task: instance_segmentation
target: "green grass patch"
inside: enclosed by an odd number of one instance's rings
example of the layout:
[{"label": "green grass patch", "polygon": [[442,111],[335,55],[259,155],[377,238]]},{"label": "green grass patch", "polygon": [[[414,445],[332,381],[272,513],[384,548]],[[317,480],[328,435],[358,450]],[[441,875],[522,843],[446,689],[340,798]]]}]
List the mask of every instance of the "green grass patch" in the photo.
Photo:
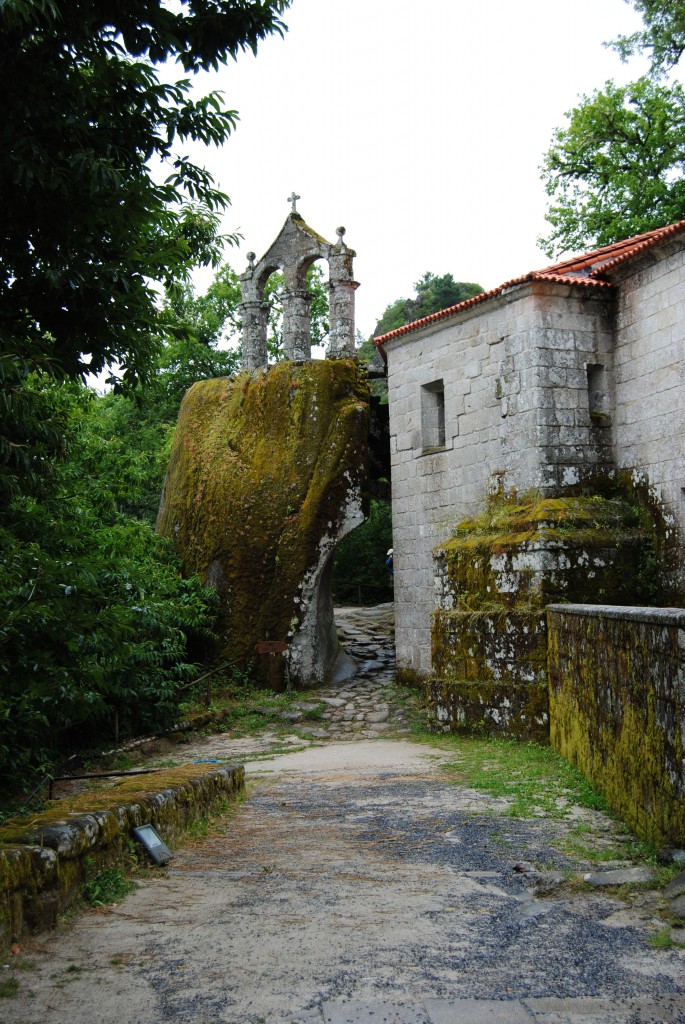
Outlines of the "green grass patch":
[{"label": "green grass patch", "polygon": [[216,831],[219,821],[226,816],[230,806],[228,801],[224,801],[211,812],[206,813],[188,823],[184,831],[185,836],[191,840],[196,841],[201,841],[209,836],[211,832]]},{"label": "green grass patch", "polygon": [[320,722],[327,707],[327,705],[323,702],[318,702],[316,706],[308,709],[302,712],[303,716],[303,720],[310,722]]},{"label": "green grass patch", "polygon": [[[313,744],[304,741],[302,744],[276,744],[267,750],[240,755],[240,762],[254,762],[269,761],[281,755],[296,753],[309,749]],[[291,734],[296,734],[294,730],[290,730]],[[235,757],[230,760],[234,761]]]},{"label": "green grass patch", "polygon": [[213,697],[207,709],[201,696],[195,701],[182,706],[182,715],[192,722],[194,717],[204,717],[209,710],[211,721],[202,725],[202,732],[229,732],[236,737],[257,735],[267,730],[279,733],[292,732],[293,723],[280,717],[283,712],[294,709],[293,705],[300,702],[315,705],[301,712],[302,718],[300,723],[320,721],[326,707],[325,703],[312,699],[312,693],[305,691],[296,691],[277,693],[267,689],[258,689],[242,676],[228,676],[217,684]]},{"label": "green grass patch", "polygon": [[[554,844],[561,852],[574,859],[598,866],[616,861],[651,866],[657,872],[654,882],[631,888],[662,888],[682,868],[678,865],[659,865],[659,850],[654,844],[637,837],[612,815],[603,797],[576,768],[567,762],[551,747],[535,743],[493,738],[475,738],[450,735],[440,737],[415,728],[413,737],[450,755],[450,759],[440,766],[454,783],[505,801],[501,809],[483,808],[481,812],[519,818],[543,818],[569,821],[569,826]],[[610,819],[603,822],[587,817],[583,820],[571,821],[579,809],[604,812]]]},{"label": "green grass patch", "polygon": [[618,822],[609,839],[599,835],[588,824],[578,825],[570,829],[563,844],[563,852],[596,864],[604,864],[618,861],[649,865],[657,870],[657,885],[663,886],[680,870],[678,865],[660,865],[658,858],[659,850],[654,844],[636,837]]},{"label": "green grass patch", "polygon": [[19,983],[17,979],[11,977],[0,981],[0,998],[16,998],[19,988]]},{"label": "green grass patch", "polygon": [[564,852],[579,859],[590,861],[596,864],[604,864],[619,861],[633,860],[625,846],[615,845],[597,846],[590,843],[577,841],[570,835],[565,841],[563,845]]},{"label": "green grass patch", "polygon": [[135,884],[123,874],[120,868],[110,868],[101,872],[83,887],[83,899],[92,906],[104,906],[118,902],[135,889]]},{"label": "green grass patch", "polygon": [[457,783],[507,801],[506,815],[518,818],[548,817],[562,819],[569,818],[573,805],[591,809],[607,811],[606,801],[588,782],[578,770],[569,764],[551,748],[536,743],[490,738],[477,739],[454,736],[440,737],[430,736],[428,741],[441,749],[454,754],[454,759],[444,764],[442,769]]},{"label": "green grass patch", "polygon": [[677,941],[673,938],[672,930],[670,926],[665,926],[649,938],[649,943],[652,948],[657,949],[670,949],[672,948],[685,949],[685,942]]},{"label": "green grass patch", "polygon": [[246,788],[233,796],[231,800],[225,800],[206,813],[188,823],[184,830],[184,841],[201,842],[211,836],[222,834],[225,830],[227,824],[254,788],[254,784],[248,784]]}]

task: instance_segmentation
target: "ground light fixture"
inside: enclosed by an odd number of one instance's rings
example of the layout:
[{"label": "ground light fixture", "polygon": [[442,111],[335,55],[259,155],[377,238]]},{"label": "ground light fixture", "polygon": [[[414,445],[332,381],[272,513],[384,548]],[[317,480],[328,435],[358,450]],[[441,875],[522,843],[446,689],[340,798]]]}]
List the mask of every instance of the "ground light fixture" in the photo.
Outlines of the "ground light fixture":
[{"label": "ground light fixture", "polygon": [[151,859],[158,865],[162,865],[168,862],[173,856],[171,852],[151,824],[146,824],[132,829],[135,838],[140,842]]}]

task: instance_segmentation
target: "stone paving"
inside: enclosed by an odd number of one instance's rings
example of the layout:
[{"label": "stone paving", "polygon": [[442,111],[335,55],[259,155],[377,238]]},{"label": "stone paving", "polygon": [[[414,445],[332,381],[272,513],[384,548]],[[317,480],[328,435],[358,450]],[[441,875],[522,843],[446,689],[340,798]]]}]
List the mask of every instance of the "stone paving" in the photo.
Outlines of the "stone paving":
[{"label": "stone paving", "polygon": [[[407,716],[403,705],[398,702],[398,692],[394,686],[395,662],[394,639],[394,605],[389,603],[372,607],[349,607],[336,609],[336,623],[341,644],[355,665],[355,675],[339,683],[316,691],[315,699],[328,707],[321,716],[321,724],[319,728],[305,727],[299,731],[316,739],[349,740],[408,732]],[[285,712],[294,723],[298,722],[297,713],[311,708],[311,701],[293,703],[294,712]]]}]

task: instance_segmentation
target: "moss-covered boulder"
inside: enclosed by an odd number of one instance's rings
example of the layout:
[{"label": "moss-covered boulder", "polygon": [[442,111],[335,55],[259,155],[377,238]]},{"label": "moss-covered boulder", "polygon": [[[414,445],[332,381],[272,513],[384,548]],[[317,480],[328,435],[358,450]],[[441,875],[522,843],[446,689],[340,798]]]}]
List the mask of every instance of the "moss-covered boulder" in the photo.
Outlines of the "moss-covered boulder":
[{"label": "moss-covered boulder", "polygon": [[215,586],[220,598],[220,655],[251,671],[266,684],[270,681],[268,657],[256,655],[256,645],[265,639],[290,645],[285,659],[276,654],[277,686],[283,685],[286,658],[293,683],[301,687],[318,685],[333,672],[338,653],[330,586],[332,557],[337,541],[366,518],[369,389],[354,361],[281,362],[265,372],[199,382],[188,391],[181,408],[158,520],[158,531],[172,538],[188,570]]},{"label": "moss-covered boulder", "polygon": [[482,513],[457,525],[452,538],[435,551],[439,606],[433,616],[432,637],[433,669],[439,680],[428,687],[434,722],[443,728],[458,731],[474,731],[543,739],[549,735],[546,604],[561,601],[609,604],[634,604],[648,586],[656,532],[648,509],[624,496],[595,495],[551,498],[530,495],[515,499],[494,498]]}]

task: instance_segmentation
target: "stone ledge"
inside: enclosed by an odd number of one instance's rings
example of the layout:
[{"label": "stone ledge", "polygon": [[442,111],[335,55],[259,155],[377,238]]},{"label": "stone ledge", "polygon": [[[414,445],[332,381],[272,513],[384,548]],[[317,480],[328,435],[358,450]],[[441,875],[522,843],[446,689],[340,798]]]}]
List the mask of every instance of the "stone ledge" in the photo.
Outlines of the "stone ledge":
[{"label": "stone ledge", "polygon": [[545,606],[547,611],[557,614],[581,616],[600,619],[600,618],[643,622],[648,624],[665,625],[671,625],[679,627],[685,627],[685,609],[675,607],[665,608],[586,604],[566,604],[556,603]]},{"label": "stone ledge", "polygon": [[[190,822],[244,790],[244,766],[234,765],[203,773],[194,765],[162,772],[151,783],[151,776],[125,778],[110,788],[51,803],[47,809],[33,816],[9,821],[0,828],[0,949],[19,939],[24,932],[49,929],[77,897],[84,883],[106,868],[122,864],[130,853],[131,829],[142,824],[152,823],[166,842],[178,837]],[[165,788],[148,791],[151,784]]]}]

